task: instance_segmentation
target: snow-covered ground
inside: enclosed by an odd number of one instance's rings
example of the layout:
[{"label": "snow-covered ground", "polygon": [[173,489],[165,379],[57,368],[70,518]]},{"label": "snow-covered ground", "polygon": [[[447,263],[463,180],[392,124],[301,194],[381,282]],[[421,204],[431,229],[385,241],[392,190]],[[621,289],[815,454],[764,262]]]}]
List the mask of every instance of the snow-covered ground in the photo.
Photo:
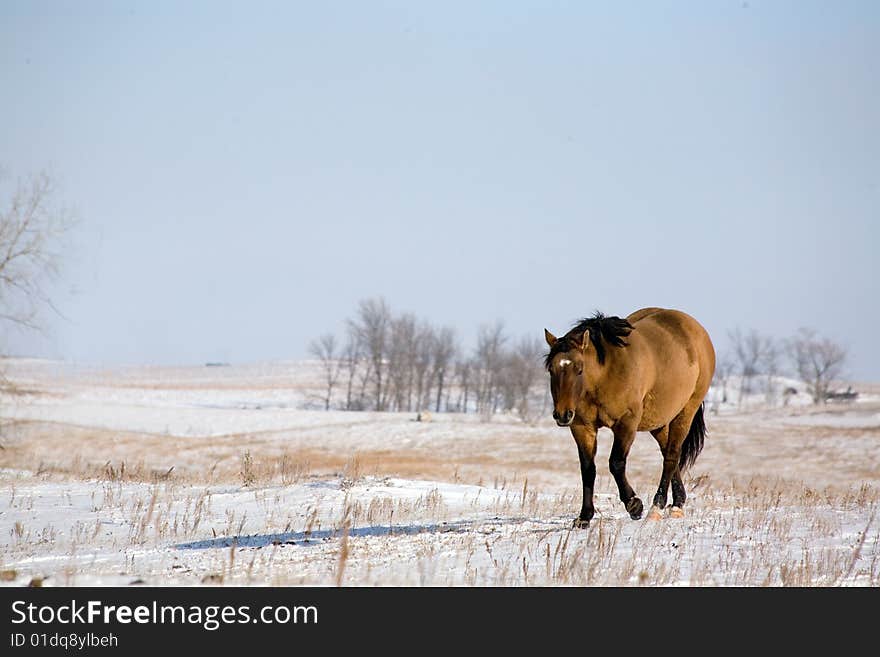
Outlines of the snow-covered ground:
[{"label": "snow-covered ground", "polygon": [[[40,578],[45,585],[341,584],[354,585],[879,585],[880,577],[880,408],[874,388],[855,403],[814,407],[805,403],[767,404],[757,393],[738,406],[720,402],[706,414],[710,432],[703,453],[685,480],[690,497],[683,520],[630,521],[606,467],[611,437],[604,429],[600,437],[595,519],[588,530],[570,529],[580,504],[579,465],[571,436],[546,418],[533,426],[503,415],[485,423],[473,414],[434,414],[427,423],[410,414],[313,410],[320,387],[320,372],[314,363],[274,363],[224,367],[94,369],[22,358],[4,362],[5,375],[18,391],[0,398],[3,429],[0,445],[0,583],[19,586]],[[629,479],[647,506],[659,479],[661,459],[652,437],[638,437],[629,461]]]}]

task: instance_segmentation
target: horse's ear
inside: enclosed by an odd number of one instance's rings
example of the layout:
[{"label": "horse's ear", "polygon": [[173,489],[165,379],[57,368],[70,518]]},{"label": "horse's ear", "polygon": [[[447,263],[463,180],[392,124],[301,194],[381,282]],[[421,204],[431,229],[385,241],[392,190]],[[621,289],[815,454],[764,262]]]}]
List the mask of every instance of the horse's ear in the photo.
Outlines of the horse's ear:
[{"label": "horse's ear", "polygon": [[557,342],[557,338],[545,328],[544,333],[545,339],[548,345],[552,348]]},{"label": "horse's ear", "polygon": [[584,352],[588,351],[590,344],[590,334],[589,329],[586,329],[581,336],[580,341],[580,347]]}]

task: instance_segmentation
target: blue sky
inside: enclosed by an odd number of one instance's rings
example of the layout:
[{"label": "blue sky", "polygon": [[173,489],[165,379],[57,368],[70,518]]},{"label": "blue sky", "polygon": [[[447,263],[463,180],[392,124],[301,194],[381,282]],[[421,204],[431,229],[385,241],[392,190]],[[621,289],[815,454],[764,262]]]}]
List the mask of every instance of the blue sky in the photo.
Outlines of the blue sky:
[{"label": "blue sky", "polygon": [[47,316],[45,335],[7,334],[8,351],[94,363],[192,363],[305,357],[308,340],[327,331],[339,331],[361,298],[383,295],[391,306],[455,327],[470,342],[480,324],[502,319],[513,335],[559,331],[595,308],[621,316],[648,304],[681,308],[703,321],[722,353],[729,328],[753,328],[781,338],[806,325],[849,346],[851,376],[880,381],[878,245],[880,232],[880,5],[872,2],[451,2],[228,3],[8,2],[0,3],[0,164],[15,176],[48,167],[81,218],[54,297],[65,318]]}]

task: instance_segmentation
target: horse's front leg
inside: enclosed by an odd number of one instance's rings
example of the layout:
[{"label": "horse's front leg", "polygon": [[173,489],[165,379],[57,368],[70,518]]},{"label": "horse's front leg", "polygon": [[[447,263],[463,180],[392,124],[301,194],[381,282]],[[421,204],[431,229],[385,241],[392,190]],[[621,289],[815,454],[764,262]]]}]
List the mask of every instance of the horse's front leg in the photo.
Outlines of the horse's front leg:
[{"label": "horse's front leg", "polygon": [[576,528],[586,528],[594,515],[593,493],[596,471],[594,459],[596,451],[596,428],[578,424],[570,427],[573,436],[577,446],[580,464],[583,492],[583,501],[580,513],[572,525]]},{"label": "horse's front leg", "polygon": [[626,468],[627,458],[635,438],[638,421],[631,416],[620,420],[613,428],[614,438],[609,460],[609,468],[618,486],[620,499],[633,520],[641,519],[643,509],[643,503],[635,494],[626,477]]}]

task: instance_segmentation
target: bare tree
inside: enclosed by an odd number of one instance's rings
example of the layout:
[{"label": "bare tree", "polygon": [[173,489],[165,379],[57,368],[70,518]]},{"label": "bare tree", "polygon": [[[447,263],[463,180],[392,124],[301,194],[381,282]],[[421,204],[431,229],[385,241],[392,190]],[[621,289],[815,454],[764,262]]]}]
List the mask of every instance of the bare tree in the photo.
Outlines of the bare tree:
[{"label": "bare tree", "polygon": [[374,408],[378,411],[385,410],[387,405],[387,390],[382,386],[386,383],[387,361],[391,319],[391,314],[384,298],[363,300],[359,305],[357,317],[350,324],[360,343],[369,362],[369,375],[372,380],[374,395]]},{"label": "bare tree", "polygon": [[779,364],[780,348],[777,340],[768,337],[765,342],[762,357],[762,367],[763,373],[766,377],[765,382],[765,401],[770,405],[775,404],[777,397],[777,388],[775,380],[779,373]]},{"label": "bare tree", "polygon": [[358,380],[356,402],[355,410],[365,410],[369,405],[368,392],[368,388],[372,381],[373,364],[371,360],[362,354],[360,365],[357,370]]},{"label": "bare tree", "polygon": [[38,314],[43,307],[58,312],[47,292],[48,284],[57,277],[65,238],[75,224],[72,212],[58,203],[55,183],[49,175],[43,172],[16,182],[6,198],[5,180],[0,177],[0,319],[27,329],[40,329]]},{"label": "bare tree", "polygon": [[390,319],[389,338],[387,348],[387,371],[385,391],[388,402],[382,406],[389,410],[406,411],[410,410],[412,399],[413,363],[416,335],[416,317],[407,313]]},{"label": "bare tree", "polygon": [[493,414],[498,410],[502,400],[500,384],[504,362],[504,348],[507,338],[504,334],[503,324],[499,321],[493,325],[481,327],[478,337],[474,363],[476,378],[476,394],[478,410],[486,420],[490,420]]},{"label": "bare tree", "polygon": [[475,366],[473,359],[462,356],[456,360],[455,367],[455,378],[459,391],[459,395],[456,407],[459,412],[467,413],[469,411],[470,395],[473,389],[473,383]]},{"label": "bare tree", "polygon": [[507,366],[505,370],[505,385],[508,409],[515,410],[519,417],[525,422],[533,422],[543,409],[539,408],[533,399],[535,392],[536,384],[542,380],[541,356],[544,349],[541,339],[525,337],[521,339],[507,355]]},{"label": "bare tree", "polygon": [[741,378],[739,393],[738,404],[742,404],[744,394],[752,393],[752,381],[754,377],[761,373],[762,362],[772,341],[771,339],[763,336],[753,329],[747,334],[743,334],[738,327],[735,331],[728,333],[733,347],[733,355],[738,366]]},{"label": "bare tree", "polygon": [[355,331],[349,326],[347,341],[342,354],[342,361],[346,374],[346,395],[345,410],[359,410],[362,406],[362,402],[360,399],[356,401],[354,397],[354,385],[358,371],[361,365],[362,353],[360,342]]},{"label": "bare tree", "polygon": [[343,362],[339,357],[336,350],[336,339],[333,334],[327,333],[311,343],[309,347],[310,353],[318,359],[322,366],[326,388],[325,396],[323,398],[325,410],[329,410],[332,398],[332,392],[339,378]]},{"label": "bare tree", "polygon": [[452,366],[457,350],[454,330],[444,326],[436,332],[432,344],[432,377],[435,382],[437,391],[435,411],[439,412],[441,408],[441,399],[449,370]]},{"label": "bare tree", "polygon": [[800,379],[805,382],[815,404],[824,403],[831,389],[831,384],[841,376],[847,353],[845,348],[829,339],[820,337],[813,330],[802,328],[787,344],[787,352]]},{"label": "bare tree", "polygon": [[414,337],[411,363],[412,367],[412,377],[414,384],[415,408],[410,410],[422,411],[430,407],[429,399],[432,382],[430,377],[435,336],[434,328],[422,321],[419,326]]},{"label": "bare tree", "polygon": [[735,369],[736,365],[731,353],[725,353],[722,357],[718,359],[715,370],[713,384],[721,387],[722,398],[720,403],[726,403],[728,400],[728,387],[729,380]]}]

